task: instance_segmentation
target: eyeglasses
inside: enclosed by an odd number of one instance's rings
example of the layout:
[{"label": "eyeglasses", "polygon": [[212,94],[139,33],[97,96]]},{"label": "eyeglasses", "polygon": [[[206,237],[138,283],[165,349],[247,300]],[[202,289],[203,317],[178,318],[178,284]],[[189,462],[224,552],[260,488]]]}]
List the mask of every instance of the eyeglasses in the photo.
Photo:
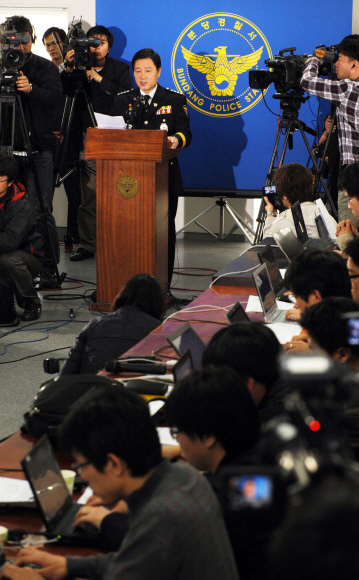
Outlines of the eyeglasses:
[{"label": "eyeglasses", "polygon": [[57,43],[54,41],[53,41],[49,43],[44,43],[46,48],[47,49],[51,48],[53,46],[57,46]]},{"label": "eyeglasses", "polygon": [[86,462],[80,463],[73,463],[71,466],[73,470],[74,471],[79,475],[81,475],[82,472],[85,467],[91,464],[90,460]]},{"label": "eyeglasses", "polygon": [[179,432],[179,429],[176,427],[170,427],[170,433],[173,438],[176,439]]},{"label": "eyeglasses", "polygon": [[355,275],[350,275],[349,278],[352,279],[359,278],[359,274]]},{"label": "eyeglasses", "polygon": [[10,180],[8,178],[6,179],[0,180],[0,183],[6,182]]},{"label": "eyeglasses", "polygon": [[347,202],[349,204],[353,198],[357,197],[356,196],[353,196],[349,197],[345,197],[345,199]]}]

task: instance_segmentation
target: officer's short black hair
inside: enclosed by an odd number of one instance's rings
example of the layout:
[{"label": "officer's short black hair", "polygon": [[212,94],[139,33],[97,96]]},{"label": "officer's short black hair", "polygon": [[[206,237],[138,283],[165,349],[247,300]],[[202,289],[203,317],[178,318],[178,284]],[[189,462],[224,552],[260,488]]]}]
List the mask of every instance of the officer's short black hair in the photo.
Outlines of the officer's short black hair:
[{"label": "officer's short black hair", "polygon": [[136,61],[143,59],[147,59],[147,58],[151,59],[156,67],[158,71],[161,67],[161,59],[158,53],[157,53],[152,49],[148,48],[144,48],[137,52],[134,56],[132,60],[132,67],[133,71]]},{"label": "officer's short black hair", "polygon": [[92,27],[88,30],[87,35],[88,37],[99,36],[99,35],[106,36],[108,43],[110,49],[113,46],[114,38],[113,34],[104,26],[101,25],[97,25]]},{"label": "officer's short black hair", "polygon": [[45,31],[43,35],[42,40],[43,44],[45,44],[45,38],[51,34],[54,33],[56,34],[57,33],[59,37],[61,42],[63,42],[66,36],[66,32],[62,29],[55,27],[51,27]]},{"label": "officer's short black hair", "polygon": [[13,181],[17,179],[18,173],[18,165],[16,160],[12,157],[5,155],[0,155],[0,177],[7,176],[9,181]]}]

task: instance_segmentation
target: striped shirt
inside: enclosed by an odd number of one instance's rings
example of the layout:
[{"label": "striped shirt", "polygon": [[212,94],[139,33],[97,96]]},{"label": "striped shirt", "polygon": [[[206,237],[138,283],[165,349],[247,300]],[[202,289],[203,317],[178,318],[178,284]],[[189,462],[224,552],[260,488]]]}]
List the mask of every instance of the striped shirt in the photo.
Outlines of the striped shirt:
[{"label": "striped shirt", "polygon": [[304,69],[301,81],[302,88],[311,94],[325,99],[333,103],[336,107],[340,157],[340,164],[344,165],[359,161],[359,79],[354,80],[344,79],[335,81],[318,77],[319,62],[317,58],[313,57],[308,60]]}]

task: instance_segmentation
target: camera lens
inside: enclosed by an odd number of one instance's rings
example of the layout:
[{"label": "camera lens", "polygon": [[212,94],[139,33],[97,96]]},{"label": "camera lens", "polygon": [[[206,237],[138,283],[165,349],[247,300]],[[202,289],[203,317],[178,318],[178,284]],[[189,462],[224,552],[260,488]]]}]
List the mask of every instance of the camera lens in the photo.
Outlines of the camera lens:
[{"label": "camera lens", "polygon": [[4,64],[6,67],[18,69],[24,64],[25,60],[25,55],[19,50],[14,49],[6,52],[4,56]]}]

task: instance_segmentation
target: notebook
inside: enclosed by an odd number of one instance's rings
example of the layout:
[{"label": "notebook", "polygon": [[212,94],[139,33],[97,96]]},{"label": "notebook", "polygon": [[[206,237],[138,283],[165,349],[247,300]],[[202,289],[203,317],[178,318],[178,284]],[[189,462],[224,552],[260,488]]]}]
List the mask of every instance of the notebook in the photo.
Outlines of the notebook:
[{"label": "notebook", "polygon": [[94,526],[79,526],[83,529],[73,528],[73,522],[77,512],[82,505],[73,502],[68,490],[48,437],[44,435],[27,455],[21,461],[22,466],[33,492],[35,500],[46,528],[45,535],[50,538],[57,537],[59,542],[69,545],[80,546],[99,547],[103,546],[102,536]]},{"label": "notebook", "polygon": [[333,241],[329,235],[328,230],[321,214],[315,218],[316,227],[318,232],[319,238],[309,238],[308,235],[300,203],[297,200],[291,207],[292,214],[297,235],[297,237],[301,244],[306,248],[332,249],[336,246],[335,237]]},{"label": "notebook", "polygon": [[251,321],[242,306],[239,302],[236,302],[230,310],[226,313],[226,317],[230,324],[233,324],[237,322],[246,323],[250,323]]},{"label": "notebook", "polygon": [[190,352],[194,369],[200,369],[202,366],[202,355],[205,348],[205,345],[189,323],[186,323],[168,336],[167,340],[179,356],[183,356],[189,349]]},{"label": "notebook", "polygon": [[277,305],[271,284],[268,271],[266,264],[263,264],[253,272],[253,278],[258,294],[266,323],[281,322],[291,322],[286,319],[286,310],[280,310]]}]

